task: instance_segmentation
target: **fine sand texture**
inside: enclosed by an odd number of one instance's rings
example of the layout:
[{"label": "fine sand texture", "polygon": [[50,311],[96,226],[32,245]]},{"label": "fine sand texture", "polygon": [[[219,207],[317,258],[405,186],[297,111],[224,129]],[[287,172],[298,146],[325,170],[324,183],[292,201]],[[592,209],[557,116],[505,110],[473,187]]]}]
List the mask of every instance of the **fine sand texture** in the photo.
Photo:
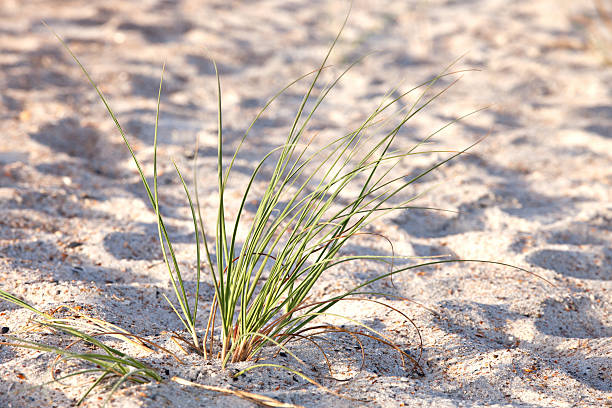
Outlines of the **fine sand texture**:
[{"label": "fine sand texture", "polygon": [[[166,63],[159,132],[160,201],[189,289],[195,287],[195,249],[190,212],[170,160],[186,171],[198,154],[200,201],[207,231],[215,231],[217,130],[215,73],[209,55],[217,61],[222,82],[226,160],[259,110],[274,93],[299,76],[317,68],[347,13],[349,1],[117,0],[1,0],[0,9],[0,288],[46,311],[65,305],[118,325],[177,354],[184,365],[164,354],[149,353],[113,338],[109,343],[158,369],[164,382],[122,387],[108,403],[113,407],[254,407],[245,399],[178,384],[170,380],[174,375],[196,383],[248,391],[304,407],[419,406],[612,407],[612,68],[607,58],[612,48],[612,22],[597,12],[595,4],[612,7],[611,1],[567,0],[354,0],[349,21],[323,76],[324,84],[353,60],[372,52],[343,78],[313,118],[307,133],[314,149],[356,128],[390,90],[404,91],[435,76],[460,57],[453,69],[471,70],[439,80],[429,96],[460,80],[402,127],[396,146],[405,150],[459,116],[487,107],[438,133],[431,144],[433,150],[460,150],[488,135],[479,145],[410,186],[399,199],[424,193],[415,205],[453,211],[401,210],[377,220],[368,230],[389,239],[397,255],[500,261],[529,271],[481,263],[451,263],[407,271],[376,283],[370,290],[395,295],[384,301],[413,320],[374,302],[344,301],[332,309],[351,320],[327,317],[327,321],[357,331],[364,324],[382,333],[421,363],[418,371],[389,346],[362,336],[365,360],[354,336],[340,333],[323,334],[318,342],[327,352],[335,377],[349,381],[330,380],[323,356],[310,341],[292,341],[288,346],[305,364],[266,348],[260,361],[288,366],[320,381],[329,391],[316,387],[294,373],[280,368],[257,368],[234,380],[231,375],[253,363],[221,364],[181,350],[170,336],[185,331],[163,296],[174,297],[158,244],[156,220],[134,165],[111,119],[83,74],[41,19],[63,37],[107,96],[148,176],[152,176],[154,119],[161,64]],[[52,354],[0,345],[0,407],[66,407],[74,404],[89,384],[81,378],[30,388],[51,381]],[[301,82],[275,103],[254,128],[238,158],[226,192],[228,219],[234,215],[250,172],[266,153],[283,143],[307,86]],[[347,263],[327,271],[312,292],[314,301],[338,294],[389,270],[387,264],[365,261]],[[0,327],[21,338],[66,347],[68,340],[27,326],[32,313],[0,301]],[[392,248],[377,234],[352,239],[343,250],[348,254],[389,255]],[[405,159],[393,172],[411,178],[451,153],[437,153]],[[205,268],[201,287],[200,326],[204,329],[215,287]],[[106,395],[100,388],[82,406],[100,407]],[[253,219],[258,191],[247,204],[245,220]],[[266,164],[256,187],[260,190],[273,168]],[[406,108],[418,98],[417,92],[401,102]],[[396,267],[413,261],[397,260]]]}]

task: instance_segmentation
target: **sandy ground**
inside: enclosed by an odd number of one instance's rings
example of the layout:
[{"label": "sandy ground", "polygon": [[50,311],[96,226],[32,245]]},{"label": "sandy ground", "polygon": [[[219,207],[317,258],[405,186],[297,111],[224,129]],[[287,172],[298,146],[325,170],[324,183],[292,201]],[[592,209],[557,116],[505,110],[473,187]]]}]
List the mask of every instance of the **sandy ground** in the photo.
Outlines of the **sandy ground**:
[{"label": "sandy ground", "polygon": [[[440,255],[501,261],[529,269],[557,286],[516,270],[483,264],[451,264],[402,274],[374,288],[421,302],[436,313],[395,298],[388,302],[410,315],[423,336],[422,375],[402,366],[392,348],[366,340],[366,366],[359,372],[359,352],[351,336],[330,336],[326,344],[338,375],[356,375],[350,382],[321,381],[332,390],[368,401],[360,403],[336,397],[283,370],[258,369],[233,382],[227,373],[249,364],[232,365],[227,372],[195,355],[184,356],[185,365],[117,343],[119,347],[157,367],[165,378],[176,375],[198,383],[245,389],[304,406],[558,406],[612,406],[612,70],[596,46],[605,35],[591,2],[584,0],[430,0],[356,0],[347,28],[332,58],[333,71],[362,55],[377,51],[348,74],[310,124],[312,133],[319,133],[315,146],[354,128],[374,108],[383,94],[401,82],[404,90],[429,78],[466,52],[458,67],[481,69],[464,74],[458,83],[405,126],[398,145],[406,148],[452,119],[484,106],[491,107],[436,135],[436,147],[460,150],[488,132],[492,135],[465,157],[453,161],[417,184],[407,195],[433,188],[418,204],[450,209],[459,213],[404,211],[377,222],[372,229],[394,241],[397,254],[425,256]],[[216,115],[214,74],[206,50],[219,62],[223,85],[226,144],[229,152],[258,110],[275,91],[298,76],[317,67],[347,10],[347,1],[239,1],[217,0],[75,1],[3,0],[0,4],[0,117],[3,123],[0,150],[0,287],[47,311],[61,305],[74,305],[181,353],[167,334],[182,327],[160,294],[172,294],[157,243],[155,224],[136,171],[110,119],[76,65],[40,21],[44,20],[66,39],[107,95],[145,167],[151,175],[153,122],[158,79],[163,61],[167,63],[160,132],[162,201],[188,282],[193,288],[194,250],[188,210],[170,163],[172,156],[185,168],[194,152],[193,141],[198,137],[203,213],[215,212]],[[53,385],[31,390],[27,386],[49,381],[50,354],[0,347],[0,407],[70,406],[85,388]],[[305,87],[299,86],[288,93],[256,127],[238,163],[227,194],[230,215],[248,172],[260,157],[283,140]],[[156,407],[251,406],[247,401],[166,382],[122,389],[112,400],[113,407]],[[345,303],[335,311],[382,331],[416,357],[419,347],[417,331],[393,311],[371,304]],[[325,274],[315,292],[319,296],[334,294],[385,271],[384,265],[353,263]],[[1,302],[0,325],[19,335],[30,314]],[[309,376],[325,368],[320,354],[306,341],[291,349],[306,361]],[[381,240],[362,240],[350,245],[346,252],[384,254],[390,250]],[[397,170],[410,176],[445,155],[407,160]],[[206,316],[213,290],[206,276],[202,296],[201,316]],[[21,333],[26,338],[60,344],[66,341],[34,333]],[[98,407],[104,394],[95,394],[84,406]],[[269,361],[295,366],[288,358],[280,356]],[[213,229],[214,216],[208,216],[205,225]]]}]

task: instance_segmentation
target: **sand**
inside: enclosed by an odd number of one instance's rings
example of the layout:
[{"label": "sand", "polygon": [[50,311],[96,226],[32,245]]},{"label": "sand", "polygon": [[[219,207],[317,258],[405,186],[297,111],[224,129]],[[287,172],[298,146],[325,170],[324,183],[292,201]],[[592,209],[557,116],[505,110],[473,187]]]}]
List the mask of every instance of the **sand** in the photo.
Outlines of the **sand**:
[{"label": "sand", "polygon": [[[348,25],[331,59],[330,75],[361,55],[376,50],[345,77],[310,124],[316,146],[355,127],[376,105],[384,93],[401,83],[403,90],[427,80],[464,53],[456,68],[473,70],[405,125],[397,145],[405,149],[453,119],[482,107],[490,107],[437,134],[435,148],[462,149],[486,134],[490,135],[470,152],[416,183],[407,195],[430,190],[418,203],[459,212],[400,211],[376,222],[371,229],[391,239],[398,254],[424,256],[449,255],[457,258],[494,260],[522,267],[541,277],[491,264],[459,263],[406,272],[373,287],[412,300],[432,310],[395,298],[387,302],[412,318],[422,337],[421,373],[402,365],[395,350],[365,338],[366,360],[361,371],[359,347],[350,336],[328,335],[325,342],[337,376],[355,377],[346,382],[321,379],[327,388],[368,402],[351,401],[321,390],[286,370],[258,368],[234,381],[229,376],[250,363],[233,364],[226,370],[196,355],[186,355],[170,340],[170,332],[183,330],[161,294],[173,295],[157,244],[155,220],[132,162],[113,124],[77,66],[41,23],[42,18],[67,40],[108,97],[146,170],[151,175],[153,119],[161,64],[166,61],[166,80],[160,124],[161,201],[189,286],[193,287],[195,257],[188,209],[169,159],[187,169],[198,137],[200,186],[207,229],[215,229],[216,108],[214,73],[207,52],[217,60],[222,77],[226,147],[229,152],[264,102],[286,83],[317,66],[346,15],[347,1],[87,1],[3,1],[0,5],[0,117],[3,123],[0,150],[0,287],[46,311],[67,304],[121,326],[174,351],[185,361],[184,366],[161,354],[149,354],[113,339],[110,343],[158,368],[166,382],[122,388],[111,400],[112,407],[157,407],[252,406],[251,402],[170,382],[172,375],[202,384],[237,388],[308,407],[337,406],[471,406],[596,407],[612,405],[612,71],[604,53],[609,33],[589,0],[355,1]],[[52,355],[2,346],[0,350],[0,407],[71,406],[86,385],[29,387],[49,381]],[[230,217],[250,169],[285,137],[305,86],[297,86],[256,127],[239,159],[227,193]],[[417,330],[396,313],[370,302],[345,302],[334,311],[381,331],[415,357],[420,352]],[[386,266],[357,261],[329,271],[314,290],[319,298],[342,291],[386,271]],[[65,346],[67,340],[24,330],[31,313],[1,302],[0,325],[21,337]],[[295,342],[290,349],[306,363],[305,368],[286,356],[264,355],[267,361],[298,368],[313,376],[326,369],[321,354],[308,342]],[[389,254],[389,246],[380,240],[363,238],[346,247],[347,253]],[[413,176],[446,155],[436,154],[404,161],[396,171]],[[209,275],[204,276],[200,317],[203,326],[213,292]],[[98,407],[106,394],[97,392],[83,406]],[[451,83],[446,77],[437,89]]]}]

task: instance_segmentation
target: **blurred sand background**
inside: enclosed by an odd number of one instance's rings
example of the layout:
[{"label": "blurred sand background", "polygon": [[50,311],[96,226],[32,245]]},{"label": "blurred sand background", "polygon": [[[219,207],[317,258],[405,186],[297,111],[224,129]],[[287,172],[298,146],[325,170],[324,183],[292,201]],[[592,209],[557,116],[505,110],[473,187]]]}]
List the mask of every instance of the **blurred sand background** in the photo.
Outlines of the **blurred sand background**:
[{"label": "blurred sand background", "polygon": [[[408,147],[453,119],[484,106],[490,107],[436,135],[436,147],[460,150],[487,133],[491,135],[471,152],[416,184],[410,194],[432,189],[418,203],[459,212],[403,211],[376,223],[372,230],[393,240],[397,254],[424,256],[444,255],[501,261],[529,269],[557,286],[512,269],[480,264],[451,264],[402,274],[374,288],[418,301],[436,313],[397,299],[388,302],[411,316],[423,337],[422,376],[401,365],[394,350],[368,340],[364,370],[359,371],[359,353],[351,336],[329,336],[330,355],[340,376],[356,375],[350,382],[322,381],[332,390],[370,401],[363,404],[335,397],[282,370],[257,369],[233,382],[217,363],[187,355],[186,366],[118,344],[128,352],[151,363],[167,378],[177,375],[198,383],[241,388],[307,407],[340,406],[444,406],[596,407],[612,405],[612,69],[606,56],[612,53],[612,27],[589,0],[355,0],[348,25],[331,59],[331,74],[361,55],[376,51],[343,79],[310,125],[317,146],[352,129],[374,109],[382,96],[400,83],[405,90],[434,76],[463,53],[457,68],[476,68],[407,124],[400,136],[399,147]],[[172,294],[158,247],[155,221],[134,167],[111,120],[77,66],[40,20],[44,20],[70,44],[107,96],[150,175],[155,101],[162,62],[167,62],[160,128],[162,203],[188,279],[193,287],[194,249],[188,210],[169,158],[188,168],[197,136],[203,214],[215,213],[216,105],[214,73],[206,52],[218,61],[222,78],[226,149],[229,153],[264,102],[289,81],[316,68],[341,24],[348,8],[348,1],[248,1],[210,0],[0,1],[0,287],[45,310],[65,304],[76,306],[179,352],[167,333],[182,327],[160,294]],[[26,386],[49,381],[51,355],[1,346],[0,351],[0,407],[70,406],[85,388],[52,385],[27,391]],[[289,92],[255,127],[227,194],[230,214],[250,168],[285,137],[305,86],[299,86]],[[112,399],[112,407],[161,407],[250,406],[249,402],[167,382],[123,389]],[[385,333],[417,357],[419,339],[413,327],[386,308],[346,302],[335,310]],[[385,271],[384,265],[354,263],[329,271],[315,293],[332,295]],[[17,335],[31,314],[0,302],[0,325]],[[307,362],[306,373],[324,369],[322,358],[307,342],[294,344],[293,351]],[[347,248],[351,253],[389,253],[388,244],[364,239]],[[413,176],[444,155],[407,160],[397,171]],[[213,291],[207,275],[202,295],[202,326]],[[26,338],[61,344],[61,339],[24,332]],[[102,394],[95,394],[84,406],[100,406]],[[214,230],[214,217],[207,217],[208,230]],[[285,357],[270,360],[295,366]],[[600,1],[612,13],[612,2]]]}]

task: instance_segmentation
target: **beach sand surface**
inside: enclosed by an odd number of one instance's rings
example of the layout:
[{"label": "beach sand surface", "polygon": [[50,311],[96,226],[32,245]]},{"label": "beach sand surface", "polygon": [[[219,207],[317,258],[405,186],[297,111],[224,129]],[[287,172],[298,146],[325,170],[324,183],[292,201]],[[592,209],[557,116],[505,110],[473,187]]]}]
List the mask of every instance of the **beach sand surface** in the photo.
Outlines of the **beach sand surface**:
[{"label": "beach sand surface", "polygon": [[[426,97],[458,81],[407,123],[398,134],[395,147],[406,150],[454,119],[487,107],[436,134],[427,149],[457,151],[489,135],[468,152],[413,183],[397,200],[424,193],[414,205],[453,211],[401,210],[375,221],[367,230],[391,240],[395,255],[489,260],[515,265],[530,272],[484,263],[450,263],[406,271],[372,285],[371,290],[395,295],[384,301],[410,318],[373,302],[344,301],[331,310],[350,319],[327,317],[322,320],[357,331],[363,324],[379,331],[420,362],[421,371],[402,361],[394,348],[363,336],[364,365],[358,343],[348,334],[321,335],[335,377],[352,380],[341,382],[330,379],[322,354],[308,341],[289,342],[289,348],[304,364],[266,348],[260,360],[303,371],[333,392],[326,391],[283,369],[257,368],[234,380],[231,374],[253,363],[236,363],[222,370],[218,362],[182,352],[170,335],[185,331],[162,295],[174,297],[158,244],[155,219],[136,169],[113,123],[81,71],[41,20],[63,37],[107,96],[148,176],[152,177],[154,119],[161,66],[166,63],[159,127],[160,203],[189,289],[195,288],[195,247],[190,212],[170,160],[176,160],[190,186],[194,141],[198,138],[199,193],[208,235],[215,231],[217,142],[216,79],[209,57],[216,59],[222,80],[225,157],[227,161],[247,127],[268,98],[292,80],[317,68],[347,13],[349,2],[334,0],[252,1],[202,0],[84,1],[0,1],[0,123],[0,288],[46,311],[65,305],[113,323],[169,349],[183,360],[183,365],[163,353],[149,353],[113,338],[108,343],[156,368],[165,380],[159,383],[124,386],[109,400],[110,407],[248,407],[249,401],[171,382],[173,375],[200,384],[241,389],[305,407],[417,406],[612,407],[612,68],[606,58],[612,48],[612,31],[589,0],[403,0],[355,0],[345,29],[323,75],[323,84],[357,58],[373,52],[346,74],[313,117],[306,134],[315,149],[356,128],[393,88],[396,95],[436,76],[460,57],[451,70],[469,70],[440,79]],[[73,405],[88,385],[77,378],[33,388],[50,380],[54,355],[2,345],[0,349],[0,407],[64,407]],[[300,82],[275,103],[254,128],[238,158],[225,194],[228,218],[234,217],[251,170],[266,153],[283,143],[308,83]],[[329,298],[388,271],[389,265],[358,260],[326,271],[313,291],[313,300]],[[17,337],[65,347],[70,340],[28,327],[32,313],[0,301],[0,325]],[[389,242],[372,234],[349,241],[343,254],[390,255]],[[394,175],[416,176],[451,152],[409,157],[394,168]],[[198,320],[204,329],[214,290],[208,270],[204,269]],[[274,167],[266,163],[247,206],[244,221],[252,220],[266,178]],[[85,407],[100,407],[106,395],[101,388],[83,403]],[[398,108],[409,108],[420,95],[418,91],[404,98]],[[415,261],[397,259],[396,268]],[[341,197],[356,193],[348,188]]]}]

